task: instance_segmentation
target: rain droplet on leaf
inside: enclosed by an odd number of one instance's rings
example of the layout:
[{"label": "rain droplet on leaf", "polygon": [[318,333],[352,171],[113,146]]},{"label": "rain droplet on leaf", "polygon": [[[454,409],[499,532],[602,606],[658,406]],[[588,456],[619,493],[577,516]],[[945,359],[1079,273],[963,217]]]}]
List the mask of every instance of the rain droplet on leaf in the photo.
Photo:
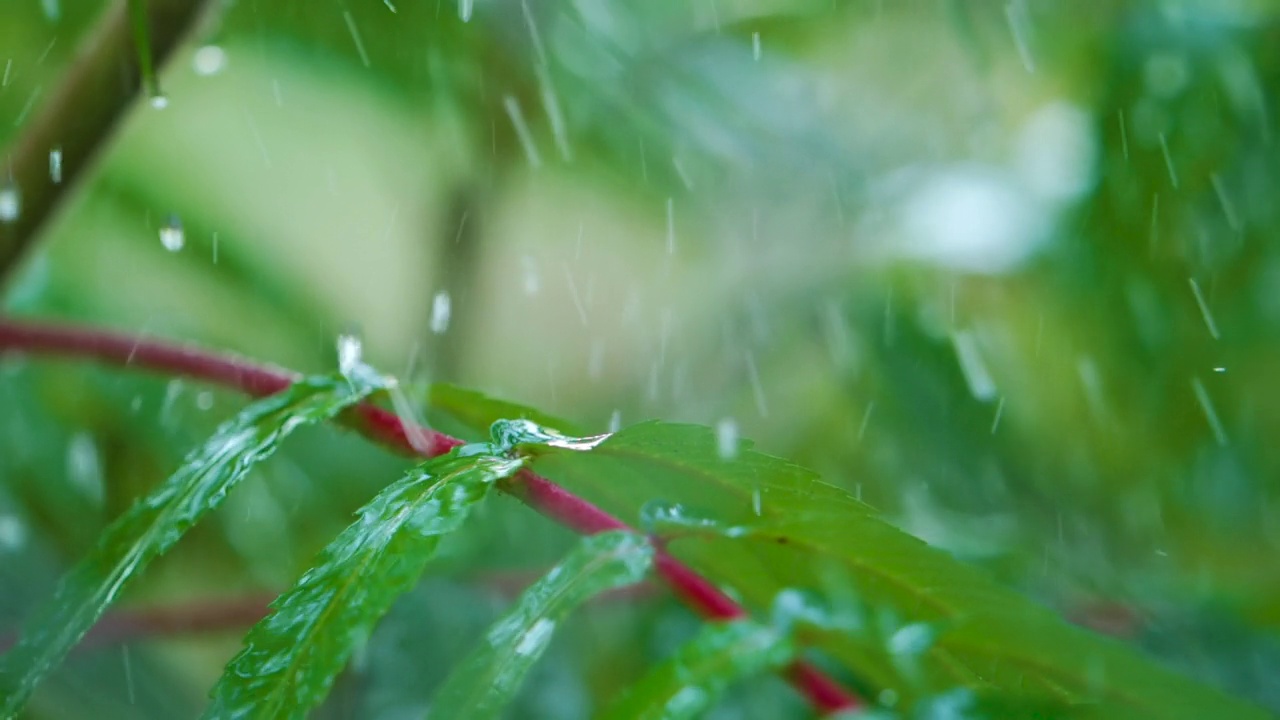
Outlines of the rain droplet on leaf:
[{"label": "rain droplet on leaf", "polygon": [[337,349],[339,369],[343,375],[350,375],[362,360],[362,341],[353,334],[341,334],[337,341]]},{"label": "rain droplet on leaf", "polygon": [[151,96],[149,100],[149,103],[151,107],[157,110],[162,110],[168,107],[170,102],[168,96],[161,93],[158,93]]}]

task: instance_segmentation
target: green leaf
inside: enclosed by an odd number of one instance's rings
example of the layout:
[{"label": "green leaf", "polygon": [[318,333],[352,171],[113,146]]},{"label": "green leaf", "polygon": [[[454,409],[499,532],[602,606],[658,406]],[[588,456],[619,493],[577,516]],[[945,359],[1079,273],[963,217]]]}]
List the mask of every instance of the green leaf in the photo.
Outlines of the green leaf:
[{"label": "green leaf", "polygon": [[638,582],[645,576],[652,562],[653,549],[645,537],[631,532],[617,531],[585,537],[568,556],[522,594],[513,609],[491,627],[484,641],[448,677],[432,704],[431,716],[442,718],[491,718],[497,716],[519,689],[521,681],[546,648],[556,627],[575,608],[599,593]]},{"label": "green leaf", "polygon": [[205,717],[302,717],[325,697],[333,680],[357,645],[363,641],[396,599],[416,582],[443,536],[461,527],[472,507],[486,495],[493,483],[516,472],[524,461],[479,453],[477,446],[464,446],[415,468],[360,509],[359,518],[322,551],[315,565],[273,603],[273,612],[248,632],[243,649],[229,664],[213,691]]},{"label": "green leaf", "polygon": [[791,639],[778,629],[747,620],[738,620],[732,622],[707,624],[671,658],[652,669],[642,680],[630,689],[609,710],[603,717],[620,720],[626,718],[673,720],[698,717],[714,706],[726,689],[735,682],[782,667],[794,658],[796,649]]},{"label": "green leaf", "polygon": [[846,665],[866,686],[890,690],[906,702],[960,687],[1003,691],[1026,702],[1080,705],[1093,717],[1263,717],[1261,710],[1162,668],[1124,645],[1075,627],[971,567],[886,523],[873,509],[800,467],[751,450],[747,443],[724,454],[711,430],[695,426],[647,423],[621,431],[601,443],[547,442],[524,448],[534,457],[534,469],[627,521],[637,522],[646,503],[661,502],[668,509],[646,513],[649,526],[676,530],[669,548],[699,571],[731,587],[750,607],[765,608],[786,588],[822,592],[833,605],[851,591],[864,606],[892,614],[901,629],[920,624],[938,629],[931,643],[895,642],[893,632],[876,652],[868,651],[866,635],[835,628],[809,628],[806,639]]},{"label": "green leaf", "polygon": [[220,504],[228,492],[246,476],[254,465],[272,455],[284,439],[300,426],[327,420],[384,386],[381,378],[364,367],[350,377],[317,377],[304,379],[283,392],[255,402],[219,428],[207,442],[187,456],[181,467],[145,498],[137,502],[103,532],[95,548],[63,577],[53,599],[27,624],[18,645],[0,660],[0,688],[4,694],[0,716],[10,717],[23,706],[38,682],[62,659],[134,577],[141,573],[148,563],[172,548],[188,529]]},{"label": "green leaf", "polygon": [[487,434],[491,426],[499,420],[516,419],[525,419],[545,428],[553,428],[561,432],[577,435],[585,434],[579,427],[568,421],[519,404],[493,398],[475,391],[447,384],[437,383],[429,386],[426,391],[428,412],[433,425],[439,423],[443,415],[478,437]]}]

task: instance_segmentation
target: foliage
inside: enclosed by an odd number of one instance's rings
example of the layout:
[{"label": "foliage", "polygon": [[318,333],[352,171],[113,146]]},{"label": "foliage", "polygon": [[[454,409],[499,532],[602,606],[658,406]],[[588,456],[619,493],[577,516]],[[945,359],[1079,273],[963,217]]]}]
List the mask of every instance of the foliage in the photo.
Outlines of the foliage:
[{"label": "foliage", "polygon": [[[1280,710],[1277,547],[1280,314],[1278,8],[1272,1],[934,2],[501,0],[235,3],[139,0],[78,4],[44,0],[0,7],[0,426],[0,643],[4,701],[34,717],[182,717],[199,713],[414,717],[455,712],[556,718],[689,712],[758,718],[809,717],[825,678],[857,695],[869,717],[1245,717]],[[128,339],[212,359],[187,341],[302,370],[307,379],[240,412],[238,359],[218,378],[94,353],[86,330],[61,349],[24,347],[4,330],[15,317],[130,329]],[[339,334],[402,382],[325,376]],[[478,440],[417,467],[323,421],[332,418],[404,454]],[[49,360],[46,352],[159,370],[162,377]],[[267,618],[223,613],[263,594],[279,598]],[[543,640],[530,655],[507,652],[528,637]]]}]

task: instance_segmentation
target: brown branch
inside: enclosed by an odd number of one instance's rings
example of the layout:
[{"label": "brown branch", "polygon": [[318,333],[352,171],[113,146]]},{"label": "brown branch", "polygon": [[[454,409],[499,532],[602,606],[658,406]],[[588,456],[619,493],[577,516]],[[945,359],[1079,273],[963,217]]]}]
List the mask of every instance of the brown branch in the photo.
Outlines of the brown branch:
[{"label": "brown branch", "polygon": [[[11,184],[19,194],[19,215],[10,221],[0,220],[0,284],[57,209],[100,150],[107,145],[118,122],[142,90],[143,74],[128,11],[129,0],[117,0],[108,8],[68,70],[60,86],[28,121],[15,142],[0,157],[0,185]],[[208,0],[148,0],[145,4],[154,67],[158,70],[197,20]],[[61,178],[53,178],[50,171],[50,153],[57,148],[61,154]]]},{"label": "brown branch", "polygon": [[[255,364],[234,356],[210,353],[191,346],[179,346],[144,338],[89,329],[22,322],[0,319],[0,353],[30,353],[75,356],[199,379],[235,388],[254,396],[270,395],[287,387],[299,375],[283,369]],[[629,526],[593,504],[527,469],[499,486],[545,516],[582,534],[593,534],[609,530],[630,530]],[[355,409],[355,420],[346,420],[369,438],[401,451],[428,457],[435,457],[464,442],[428,428],[407,428],[396,415],[374,405],[362,404]],[[710,582],[658,546],[655,569],[681,600],[708,620],[729,620],[746,616],[746,611]],[[798,660],[787,667],[782,675],[817,708],[827,712],[860,707],[860,699],[813,665]]]}]

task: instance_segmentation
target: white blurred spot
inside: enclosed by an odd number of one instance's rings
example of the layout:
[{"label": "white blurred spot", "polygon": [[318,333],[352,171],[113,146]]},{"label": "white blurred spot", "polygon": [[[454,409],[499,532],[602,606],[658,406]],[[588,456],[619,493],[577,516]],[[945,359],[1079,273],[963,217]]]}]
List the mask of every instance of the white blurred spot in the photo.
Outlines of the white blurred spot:
[{"label": "white blurred spot", "polygon": [[105,497],[101,462],[98,449],[92,437],[88,433],[80,432],[72,436],[67,448],[67,474],[71,485],[79,491],[94,505],[101,505]]},{"label": "white blurred spot", "polygon": [[160,94],[156,94],[150,97],[149,103],[152,108],[158,110],[163,110],[169,106],[169,99],[166,95]]},{"label": "white blurred spot", "polygon": [[995,169],[974,165],[963,165],[943,170],[920,179],[902,207],[904,240],[901,249],[906,256],[931,260],[945,266],[965,271],[997,273],[1009,270],[1024,261],[1047,235],[1048,224],[1040,204],[1005,173]]},{"label": "white blurred spot", "polygon": [[21,213],[21,193],[17,185],[10,182],[0,186],[0,222],[9,223],[16,221],[19,217]]},{"label": "white blurred spot", "polygon": [[362,360],[362,342],[360,338],[351,334],[343,334],[338,337],[337,344],[338,365],[341,373],[345,375],[352,373]]},{"label": "white blurred spot", "polygon": [[196,74],[202,76],[213,76],[225,68],[227,56],[225,51],[221,47],[214,45],[207,45],[197,49],[193,56],[193,68]]},{"label": "white blurred spot", "polygon": [[175,216],[171,215],[163,226],[159,229],[159,237],[163,247],[170,252],[177,252],[183,249],[185,242],[185,236],[183,227],[179,218]]},{"label": "white blurred spot", "polygon": [[51,181],[55,184],[61,184],[63,175],[63,156],[61,146],[55,146],[50,150],[49,157],[49,172]]},{"label": "white blurred spot", "polygon": [[1016,164],[1018,172],[1029,188],[1043,199],[1062,202],[1078,198],[1093,187],[1096,177],[1097,150],[1092,120],[1082,109],[1065,102],[1054,102],[1035,111],[1026,122],[1018,135],[1016,151]]},{"label": "white blurred spot", "polygon": [[436,293],[433,298],[431,311],[430,326],[431,331],[436,334],[443,334],[448,328],[451,316],[451,299],[448,291],[441,291]]},{"label": "white blurred spot", "polygon": [[26,525],[17,516],[5,514],[0,516],[0,550],[15,551],[19,549],[25,544],[28,534]]},{"label": "white blurred spot", "polygon": [[735,458],[739,450],[739,428],[737,422],[731,418],[724,418],[719,421],[716,426],[717,450],[721,459],[728,460]]},{"label": "white blurred spot", "polygon": [[522,281],[524,292],[531,297],[537,295],[540,289],[540,278],[537,266],[531,255],[521,255]]}]

